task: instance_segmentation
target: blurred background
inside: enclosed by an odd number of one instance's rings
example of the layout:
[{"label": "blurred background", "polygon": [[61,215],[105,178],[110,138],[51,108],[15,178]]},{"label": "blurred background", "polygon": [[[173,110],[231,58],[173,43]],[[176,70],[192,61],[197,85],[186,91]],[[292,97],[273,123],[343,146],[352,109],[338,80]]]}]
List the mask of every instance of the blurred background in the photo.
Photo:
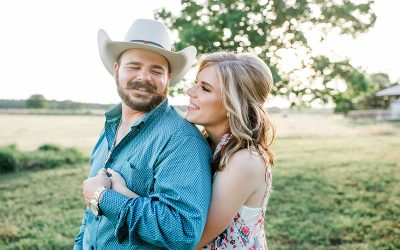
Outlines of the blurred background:
[{"label": "blurred background", "polygon": [[[81,184],[88,174],[90,153],[104,125],[104,112],[120,101],[112,77],[107,73],[99,57],[97,45],[97,30],[103,28],[113,40],[121,40],[135,18],[155,18],[165,23],[171,29],[174,51],[193,44],[198,50],[198,59],[203,54],[220,50],[229,50],[255,53],[270,66],[274,77],[274,88],[265,106],[277,128],[277,137],[272,146],[276,159],[273,184],[274,188],[267,211],[265,227],[270,249],[400,249],[400,71],[398,60],[400,53],[398,31],[400,2],[393,0],[382,1],[361,0],[309,1],[253,0],[209,1],[148,1],[144,4],[133,1],[38,1],[17,0],[0,2],[0,27],[2,40],[0,50],[0,139],[0,249],[71,249],[80,225],[85,205],[81,195]],[[185,112],[188,101],[185,92],[195,77],[196,65],[182,81],[170,90],[170,102]]]}]

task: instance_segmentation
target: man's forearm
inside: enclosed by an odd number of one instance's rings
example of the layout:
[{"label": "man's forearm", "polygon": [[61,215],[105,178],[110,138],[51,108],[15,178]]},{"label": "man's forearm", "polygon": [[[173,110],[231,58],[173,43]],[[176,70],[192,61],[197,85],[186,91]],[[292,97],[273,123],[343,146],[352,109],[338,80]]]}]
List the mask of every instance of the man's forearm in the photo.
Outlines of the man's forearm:
[{"label": "man's forearm", "polygon": [[102,212],[108,219],[116,221],[116,236],[119,242],[127,240],[133,244],[138,238],[153,245],[164,247],[170,249],[193,249],[197,242],[200,238],[202,229],[201,217],[206,215],[201,215],[201,211],[194,212],[183,211],[179,211],[171,207],[165,202],[147,197],[141,197],[134,199],[130,199],[112,190],[109,190],[104,193],[103,200],[100,206]]}]

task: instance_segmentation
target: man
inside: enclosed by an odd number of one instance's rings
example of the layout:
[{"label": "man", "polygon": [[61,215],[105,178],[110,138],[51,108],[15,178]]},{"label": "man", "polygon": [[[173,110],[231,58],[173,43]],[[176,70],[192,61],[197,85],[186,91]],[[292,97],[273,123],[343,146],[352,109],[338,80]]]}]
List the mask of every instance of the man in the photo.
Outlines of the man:
[{"label": "man", "polygon": [[[113,42],[103,30],[99,30],[98,39],[100,56],[106,68],[115,78],[118,92],[123,102],[106,113],[105,127],[92,153],[89,178],[83,182],[83,196],[89,207],[85,212],[80,231],[75,240],[74,249],[192,249],[200,239],[206,220],[211,197],[211,175],[210,170],[211,150],[197,128],[182,118],[175,109],[169,106],[167,96],[169,86],[179,81],[190,67],[195,58],[196,50],[191,46],[179,52],[171,52],[168,30],[161,22],[140,18],[133,23],[126,36],[124,42]],[[127,187],[140,197],[130,198],[112,187],[107,170],[109,168],[117,172],[125,179]]]}]

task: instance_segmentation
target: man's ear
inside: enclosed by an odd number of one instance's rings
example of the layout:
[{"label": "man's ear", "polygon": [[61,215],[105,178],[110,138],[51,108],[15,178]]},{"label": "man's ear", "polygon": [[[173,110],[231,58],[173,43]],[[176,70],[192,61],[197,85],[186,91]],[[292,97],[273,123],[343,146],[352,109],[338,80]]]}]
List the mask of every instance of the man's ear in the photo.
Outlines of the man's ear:
[{"label": "man's ear", "polygon": [[170,81],[172,77],[172,74],[170,73],[168,73],[168,81]]},{"label": "man's ear", "polygon": [[114,79],[117,80],[119,65],[116,63],[114,63],[114,73],[113,71],[114,75]]}]

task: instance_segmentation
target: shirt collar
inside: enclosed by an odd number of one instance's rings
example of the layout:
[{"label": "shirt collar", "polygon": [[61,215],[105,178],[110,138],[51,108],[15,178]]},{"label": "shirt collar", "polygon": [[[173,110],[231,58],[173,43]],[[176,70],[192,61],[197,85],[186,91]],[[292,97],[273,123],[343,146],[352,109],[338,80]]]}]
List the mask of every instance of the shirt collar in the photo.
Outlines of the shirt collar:
[{"label": "shirt collar", "polygon": [[112,122],[117,120],[120,119],[120,118],[122,114],[122,104],[120,103],[118,104],[109,110],[105,113],[106,122]]},{"label": "shirt collar", "polygon": [[[150,111],[146,112],[141,118],[132,125],[132,127],[134,127],[142,123],[149,123],[157,117],[166,112],[169,106],[168,99],[167,97],[165,100],[161,102],[158,106]],[[121,118],[122,114],[122,104],[120,103],[105,113],[106,122],[108,123],[110,122],[114,122]]]}]

